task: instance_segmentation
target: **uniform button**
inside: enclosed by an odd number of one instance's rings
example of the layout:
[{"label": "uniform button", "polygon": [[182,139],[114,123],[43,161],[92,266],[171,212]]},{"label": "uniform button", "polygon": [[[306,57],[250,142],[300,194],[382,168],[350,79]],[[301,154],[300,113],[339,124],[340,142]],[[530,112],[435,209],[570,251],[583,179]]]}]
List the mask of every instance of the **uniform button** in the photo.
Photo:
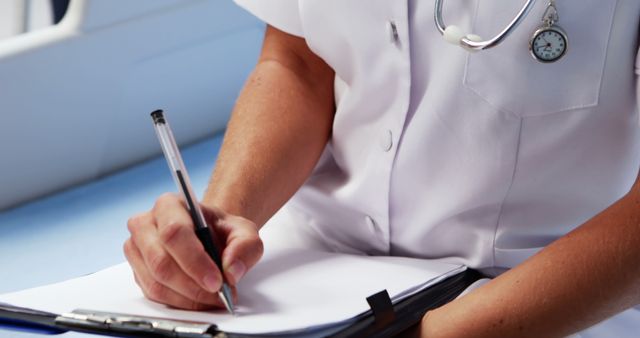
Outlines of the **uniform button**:
[{"label": "uniform button", "polygon": [[391,20],[387,22],[387,28],[389,36],[389,39],[390,43],[397,43],[399,39],[399,36],[397,26],[395,22]]},{"label": "uniform button", "polygon": [[380,148],[386,152],[390,151],[393,146],[393,136],[391,130],[385,130],[387,131],[383,131],[380,137]]},{"label": "uniform button", "polygon": [[372,233],[376,234],[380,232],[380,229],[372,217],[368,216],[365,219],[367,225]]}]

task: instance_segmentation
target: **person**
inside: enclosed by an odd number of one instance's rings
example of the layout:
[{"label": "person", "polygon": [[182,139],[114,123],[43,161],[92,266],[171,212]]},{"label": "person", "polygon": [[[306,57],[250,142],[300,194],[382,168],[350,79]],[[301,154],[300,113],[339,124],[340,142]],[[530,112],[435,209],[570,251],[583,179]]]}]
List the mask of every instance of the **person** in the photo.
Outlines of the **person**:
[{"label": "person", "polygon": [[[566,54],[554,64],[533,59],[527,46],[548,5],[540,0],[514,33],[495,48],[471,54],[444,41],[433,24],[433,1],[335,0],[235,0],[268,24],[259,61],[240,95],[232,115],[214,173],[202,203],[211,224],[225,240],[223,260],[225,278],[234,286],[261,258],[262,244],[258,230],[270,219],[265,229],[280,229],[279,234],[304,245],[320,245],[330,250],[357,254],[410,256],[465,264],[495,278],[473,285],[467,294],[425,315],[418,330],[422,337],[561,337],[573,334],[583,337],[636,337],[640,323],[640,182],[636,184],[640,160],[640,140],[637,102],[638,68],[634,66],[638,48],[640,4],[637,0],[557,0],[558,24],[566,32],[569,44]],[[214,292],[220,288],[221,275],[199,245],[183,202],[172,194],[160,196],[152,210],[129,219],[130,237],[124,251],[147,298],[188,310],[221,306]],[[489,36],[504,28],[523,4],[515,1],[447,1],[443,16],[470,32]]]}]

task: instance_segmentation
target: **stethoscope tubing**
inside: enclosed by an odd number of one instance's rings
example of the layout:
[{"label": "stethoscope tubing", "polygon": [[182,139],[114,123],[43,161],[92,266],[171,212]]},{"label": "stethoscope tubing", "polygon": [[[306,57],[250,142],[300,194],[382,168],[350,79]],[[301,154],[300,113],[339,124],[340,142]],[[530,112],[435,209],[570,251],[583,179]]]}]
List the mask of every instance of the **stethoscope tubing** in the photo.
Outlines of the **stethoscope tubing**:
[{"label": "stethoscope tubing", "polygon": [[[497,46],[519,26],[529,14],[535,4],[536,0],[527,0],[522,8],[514,19],[500,33],[490,40],[476,41],[470,40],[467,35],[460,40],[460,44],[463,48],[476,51],[488,49]],[[435,9],[434,18],[436,26],[439,32],[444,36],[447,25],[444,23],[443,14],[443,4],[444,0],[435,0]]]}]

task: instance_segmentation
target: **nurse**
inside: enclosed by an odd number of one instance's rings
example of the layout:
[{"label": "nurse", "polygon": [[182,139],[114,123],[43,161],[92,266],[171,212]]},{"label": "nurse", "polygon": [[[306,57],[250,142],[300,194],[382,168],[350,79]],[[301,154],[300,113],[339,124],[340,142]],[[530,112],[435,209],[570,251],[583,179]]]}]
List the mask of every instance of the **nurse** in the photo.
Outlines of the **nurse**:
[{"label": "nurse", "polygon": [[[226,279],[233,285],[259,260],[263,245],[257,231],[263,226],[295,244],[351,253],[408,256],[457,262],[475,268],[494,278],[447,305],[426,314],[419,329],[422,337],[561,337],[573,334],[583,337],[636,337],[640,324],[640,274],[640,183],[636,183],[640,160],[640,133],[637,104],[638,72],[637,65],[640,2],[636,0],[556,0],[553,23],[548,23],[549,3],[538,0],[518,27],[498,46],[474,54],[446,42],[434,24],[434,2],[422,0],[236,0],[242,6],[268,23],[260,59],[238,99],[203,206],[210,221],[227,240],[223,255]],[[189,215],[177,196],[163,195],[152,209],[129,220],[130,237],[124,249],[141,288],[150,299],[182,308],[202,309],[221,305],[216,295],[222,278],[195,238]],[[447,35],[456,44],[466,31],[487,37],[500,32],[522,8],[520,1],[444,1],[442,17],[460,27]],[[556,28],[555,32],[540,33],[540,28]]]}]

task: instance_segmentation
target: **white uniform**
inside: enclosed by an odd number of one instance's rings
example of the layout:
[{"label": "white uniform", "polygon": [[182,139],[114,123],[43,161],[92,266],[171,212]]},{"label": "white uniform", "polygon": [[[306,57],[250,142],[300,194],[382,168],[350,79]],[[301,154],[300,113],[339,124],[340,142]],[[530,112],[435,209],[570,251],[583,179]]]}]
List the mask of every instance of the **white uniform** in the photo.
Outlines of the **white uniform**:
[{"label": "white uniform", "polygon": [[[433,24],[434,0],[236,0],[239,4],[273,26],[306,39],[309,47],[336,71],[336,112],[331,141],[310,179],[282,211],[290,218],[306,226],[332,250],[380,255],[398,255],[448,260],[492,273],[511,268],[615,202],[629,191],[638,173],[640,153],[637,100],[638,76],[638,34],[640,23],[640,0],[557,0],[561,26],[569,36],[568,54],[555,64],[542,64],[529,55],[528,42],[540,22],[548,2],[540,0],[522,25],[497,48],[473,54],[445,42]],[[490,38],[505,27],[523,5],[523,1],[468,1],[445,1],[444,17],[447,23],[461,26],[466,31]],[[631,310],[580,334],[584,337],[635,337],[640,327],[640,311]]]}]

